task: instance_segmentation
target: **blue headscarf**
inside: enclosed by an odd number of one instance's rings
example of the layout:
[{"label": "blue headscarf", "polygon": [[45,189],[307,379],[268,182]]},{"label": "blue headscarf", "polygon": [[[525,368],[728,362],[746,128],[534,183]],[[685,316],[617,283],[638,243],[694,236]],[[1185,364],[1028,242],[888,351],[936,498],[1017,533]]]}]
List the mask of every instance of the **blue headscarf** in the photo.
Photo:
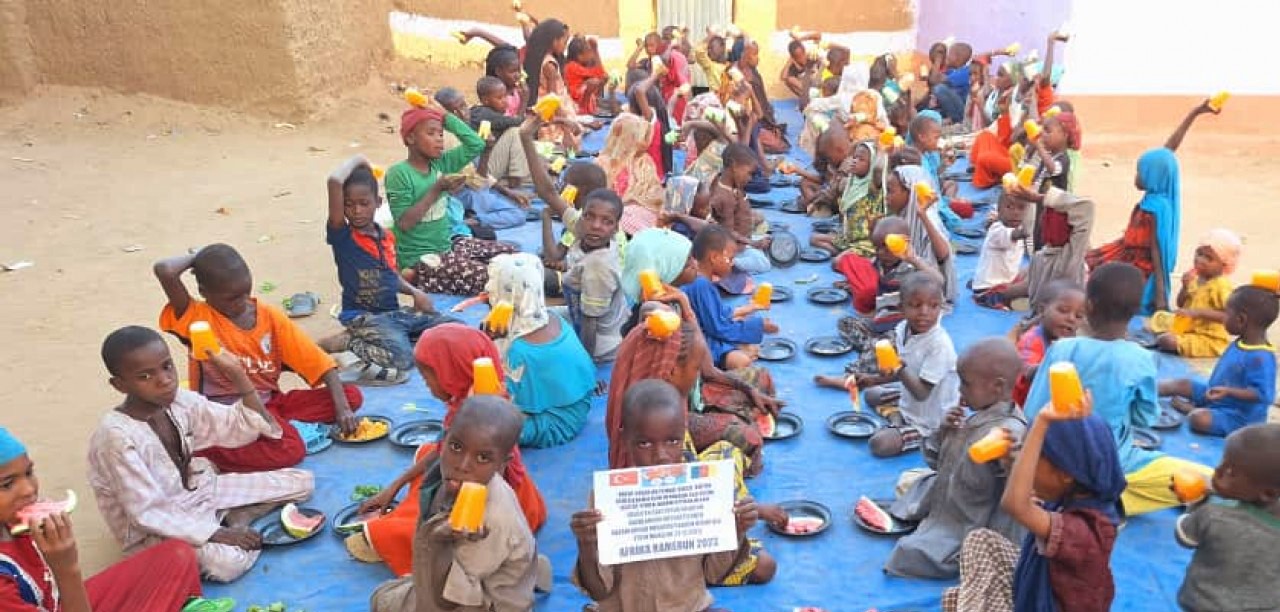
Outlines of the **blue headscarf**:
[{"label": "blue headscarf", "polygon": [[5,464],[27,453],[25,446],[4,427],[0,427],[0,464]]},{"label": "blue headscarf", "polygon": [[[1115,442],[1107,423],[1096,414],[1082,419],[1051,422],[1046,433],[1041,458],[1070,475],[1075,483],[1075,489],[1062,500],[1044,503],[1045,509],[1051,512],[1090,509],[1101,513],[1117,524],[1122,514],[1120,498],[1127,485]],[[1057,612],[1049,577],[1049,559],[1038,552],[1035,535],[1029,533],[1024,541],[1014,577],[1014,611],[1019,612]],[[1076,497],[1080,493],[1088,493],[1087,497]]]},{"label": "blue headscarf", "polygon": [[1155,274],[1160,274],[1163,281],[1165,302],[1168,303],[1171,277],[1176,264],[1178,248],[1180,217],[1180,182],[1177,158],[1172,150],[1162,147],[1147,151],[1138,159],[1137,172],[1145,193],[1139,204],[1140,209],[1153,215],[1156,222],[1155,230],[1159,245],[1162,268],[1153,272],[1145,287],[1142,314],[1148,315],[1154,313],[1155,293]]}]

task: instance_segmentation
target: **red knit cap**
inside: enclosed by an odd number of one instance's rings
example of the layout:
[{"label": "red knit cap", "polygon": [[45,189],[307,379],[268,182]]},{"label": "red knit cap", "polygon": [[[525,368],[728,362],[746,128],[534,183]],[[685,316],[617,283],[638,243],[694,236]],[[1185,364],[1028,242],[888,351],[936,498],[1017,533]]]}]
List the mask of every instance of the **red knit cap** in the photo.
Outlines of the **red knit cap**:
[{"label": "red knit cap", "polygon": [[402,138],[406,138],[413,130],[416,126],[425,121],[433,119],[443,124],[444,116],[440,110],[428,108],[411,107],[402,113],[400,132]]}]

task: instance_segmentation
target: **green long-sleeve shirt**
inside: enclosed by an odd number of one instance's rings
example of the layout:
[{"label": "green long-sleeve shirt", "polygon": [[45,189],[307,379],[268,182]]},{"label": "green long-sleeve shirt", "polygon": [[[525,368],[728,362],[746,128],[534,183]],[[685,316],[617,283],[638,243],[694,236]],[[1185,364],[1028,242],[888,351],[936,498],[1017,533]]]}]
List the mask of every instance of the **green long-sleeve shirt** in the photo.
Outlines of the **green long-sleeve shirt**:
[{"label": "green long-sleeve shirt", "polygon": [[[466,123],[451,114],[447,114],[443,126],[445,130],[455,135],[462,144],[447,151],[438,159],[432,161],[426,173],[420,172],[406,160],[393,165],[387,172],[385,184],[389,207],[396,222],[427,193],[441,176],[461,171],[484,151],[485,143]],[[445,253],[451,249],[452,227],[447,214],[448,194],[433,204],[418,224],[408,231],[403,230],[397,225],[394,229],[397,246],[397,261],[401,267],[410,267],[416,264],[423,255]]]}]

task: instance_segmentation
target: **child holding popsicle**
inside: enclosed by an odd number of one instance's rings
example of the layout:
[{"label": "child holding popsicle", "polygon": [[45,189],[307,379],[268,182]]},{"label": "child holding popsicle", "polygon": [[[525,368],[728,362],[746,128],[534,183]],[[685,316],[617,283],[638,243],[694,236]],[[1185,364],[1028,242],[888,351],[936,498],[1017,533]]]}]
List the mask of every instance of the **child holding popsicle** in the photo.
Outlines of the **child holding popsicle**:
[{"label": "child holding popsicle", "polygon": [[959,586],[944,592],[943,611],[976,610],[1094,611],[1109,610],[1116,591],[1109,561],[1123,512],[1119,497],[1127,484],[1116,447],[1105,420],[1089,413],[1093,404],[1085,394],[1078,406],[1083,417],[1046,406],[1034,421],[1015,460],[1000,507],[1029,532],[1019,545],[988,529],[973,530],[965,537],[960,556],[962,569]]},{"label": "child holding popsicle", "polygon": [[[1060,339],[1052,344],[1042,360],[1045,364],[1073,363],[1083,384],[1091,393],[1097,414],[1110,427],[1128,484],[1124,492],[1124,506],[1128,514],[1137,515],[1182,504],[1167,487],[1172,473],[1188,470],[1208,473],[1208,467],[1153,451],[1143,450],[1134,445],[1133,428],[1153,426],[1159,415],[1157,400],[1156,366],[1153,354],[1126,340],[1129,323],[1142,304],[1143,284],[1141,271],[1129,264],[1111,263],[1093,270],[1086,287],[1086,308],[1090,337]],[[1024,408],[1029,418],[1034,419],[1050,397],[1051,377],[1042,366],[1032,382]]]},{"label": "child holding popsicle", "polygon": [[692,255],[697,261],[699,273],[696,279],[680,288],[688,297],[716,366],[728,370],[748,367],[754,363],[758,355],[759,344],[765,333],[778,333],[779,327],[768,319],[755,314],[769,308],[769,303],[758,304],[753,300],[735,309],[725,305],[715,280],[732,273],[737,246],[728,231],[722,226],[706,225],[693,240]]},{"label": "child holding popsicle", "polygon": [[[864,141],[853,145],[851,156],[852,162],[846,182],[838,201],[839,230],[836,234],[814,232],[810,239],[810,245],[827,251],[833,255],[841,255],[847,251],[851,257],[872,258],[876,252],[871,240],[871,234],[876,219],[882,212],[883,205],[876,175],[873,171],[876,166],[876,150],[874,142]],[[838,271],[840,264],[835,264]]]},{"label": "child holding popsicle", "polygon": [[385,582],[374,591],[369,604],[374,612],[419,612],[464,609],[481,609],[497,612],[523,612],[532,609],[536,584],[550,579],[549,564],[537,555],[537,544],[522,514],[516,494],[501,474],[503,466],[512,458],[521,429],[521,415],[509,402],[495,395],[473,397],[462,403],[442,441],[438,460],[431,463],[420,493],[421,521],[413,540],[414,560],[411,575]]},{"label": "child holding popsicle", "polygon": [[[956,405],[959,400],[959,380],[956,373],[956,353],[950,336],[940,323],[943,307],[942,283],[935,273],[915,272],[903,281],[900,293],[904,318],[893,331],[892,342],[881,341],[889,351],[877,346],[880,373],[876,374],[855,374],[858,387],[867,390],[868,403],[875,406],[890,425],[874,434],[870,440],[871,453],[878,458],[896,456],[920,448],[941,426],[945,412]],[[896,392],[900,395],[896,407],[885,400]]]},{"label": "child holding popsicle", "polygon": [[989,338],[970,347],[959,359],[957,369],[960,385],[960,404],[949,409],[941,427],[924,452],[925,460],[936,472],[916,481],[890,508],[892,515],[905,519],[922,519],[916,530],[898,541],[885,566],[886,572],[901,576],[944,579],[958,576],[961,545],[967,533],[977,529],[989,529],[1012,541],[1020,540],[1024,529],[999,507],[1009,474],[1007,462],[1002,460],[1025,432],[1026,422],[1020,410],[1011,400],[1011,393],[1021,370],[1021,361],[1012,343],[1006,338]]},{"label": "child holding popsicle", "polygon": [[[761,517],[778,525],[786,525],[787,515],[776,506],[756,505],[741,478],[742,454],[730,444],[722,441],[696,455],[692,450],[684,415],[684,401],[677,389],[667,381],[648,379],[631,384],[621,399],[620,419],[617,443],[626,447],[625,462],[611,465],[612,469],[666,465],[705,460],[736,459],[738,470],[734,516],[737,525],[738,549],[699,556],[688,556],[603,566],[599,562],[597,527],[605,518],[600,511],[588,508],[575,513],[569,524],[577,542],[578,556],[571,577],[573,583],[595,602],[600,612],[706,611],[714,600],[706,585],[733,585],[769,582],[776,572],[776,561],[756,542],[745,534]],[[616,386],[611,393],[621,392]]]},{"label": "child holding popsicle", "polygon": [[1018,278],[1026,251],[1026,241],[1029,231],[1023,224],[1028,207],[1024,201],[1004,192],[1000,197],[997,206],[997,218],[988,228],[982,246],[972,282],[973,298],[979,305],[1000,309],[1008,309],[1003,291]]},{"label": "child holding popsicle", "polygon": [[1049,348],[1059,339],[1075,337],[1086,316],[1086,298],[1082,288],[1068,281],[1060,280],[1049,284],[1045,291],[1045,306],[1038,316],[1037,323],[1022,333],[1017,342],[1017,349],[1025,366],[1014,389],[1013,400],[1019,407],[1024,405],[1033,380]]},{"label": "child holding popsicle", "polygon": [[[1180,544],[1195,551],[1178,594],[1178,603],[1185,610],[1198,612],[1212,610],[1263,610],[1275,607],[1277,582],[1280,577],[1275,563],[1276,551],[1280,544],[1280,424],[1256,424],[1237,431],[1228,437],[1222,459],[1212,479],[1213,495],[1221,500],[1207,501],[1178,518],[1175,536]],[[1197,488],[1204,490],[1204,479],[1199,479]]]},{"label": "child holding popsicle", "polygon": [[1162,380],[1159,386],[1160,395],[1173,395],[1172,407],[1187,414],[1192,431],[1222,437],[1248,425],[1263,423],[1267,420],[1268,410],[1276,395],[1276,359],[1273,346],[1268,341],[1267,330],[1277,317],[1277,298],[1275,293],[1253,286],[1236,288],[1226,303],[1225,321],[1226,331],[1237,337],[1228,346],[1222,358],[1218,360],[1207,383],[1185,379]]},{"label": "child holding popsicle", "polygon": [[[224,350],[242,361],[255,388],[284,433],[278,438],[264,437],[254,443],[233,449],[214,447],[199,452],[225,472],[255,472],[291,467],[303,461],[307,447],[290,420],[319,423],[336,423],[345,434],[354,431],[357,425],[353,410],[359,408],[364,398],[358,387],[342,384],[336,362],[281,310],[252,298],[253,278],[246,262],[233,247],[214,243],[195,252],[158,261],[152,268],[168,300],[160,315],[160,330],[173,334],[186,345],[194,347],[191,326],[205,321]],[[216,402],[230,404],[241,400],[241,394],[224,373],[201,354],[191,352],[188,365],[190,388]],[[279,382],[285,370],[294,372],[313,388],[284,391]],[[191,270],[204,301],[192,296],[181,276]]]},{"label": "child holding popsicle", "polygon": [[[1196,248],[1193,268],[1183,275],[1181,289],[1176,298],[1177,309],[1173,328],[1157,336],[1157,345],[1160,350],[1186,357],[1219,357],[1227,350],[1231,335],[1239,335],[1240,331],[1233,333],[1225,327],[1228,317],[1226,306],[1232,291],[1232,284],[1228,277],[1234,272],[1241,254],[1242,245],[1238,236],[1229,230],[1219,228],[1210,231]],[[1265,327],[1262,335],[1265,341]]]},{"label": "child holding popsicle", "polygon": [[939,213],[938,194],[933,189],[924,167],[908,163],[892,167],[888,174],[885,201],[887,210],[890,214],[905,219],[909,225],[908,237],[910,246],[918,257],[940,273],[944,280],[944,296],[948,304],[953,304],[957,293],[957,280],[951,243]]},{"label": "child holding popsicle", "polygon": [[600,63],[598,44],[594,37],[584,37],[580,35],[572,38],[568,44],[564,69],[564,78],[566,87],[579,112],[586,115],[594,115],[597,111],[601,96],[605,94],[607,87],[608,94],[604,99],[609,106],[608,110],[616,114],[616,100],[614,94],[619,83],[609,77]]}]

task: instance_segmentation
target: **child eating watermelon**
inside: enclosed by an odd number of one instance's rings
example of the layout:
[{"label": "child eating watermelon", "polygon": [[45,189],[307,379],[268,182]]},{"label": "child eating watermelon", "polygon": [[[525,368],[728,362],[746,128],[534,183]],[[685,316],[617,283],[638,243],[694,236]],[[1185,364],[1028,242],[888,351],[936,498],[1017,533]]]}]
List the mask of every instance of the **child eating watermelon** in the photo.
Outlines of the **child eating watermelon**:
[{"label": "child eating watermelon", "polygon": [[203,600],[196,557],[189,545],[177,540],[166,540],[129,557],[87,580],[83,579],[78,560],[77,544],[69,514],[74,504],[74,495],[70,491],[66,502],[37,501],[40,491],[33,463],[24,445],[5,428],[0,427],[0,610],[11,611],[88,612],[132,612],[140,610],[177,610],[204,601],[204,609],[230,610],[230,606],[214,607],[218,602]]}]

